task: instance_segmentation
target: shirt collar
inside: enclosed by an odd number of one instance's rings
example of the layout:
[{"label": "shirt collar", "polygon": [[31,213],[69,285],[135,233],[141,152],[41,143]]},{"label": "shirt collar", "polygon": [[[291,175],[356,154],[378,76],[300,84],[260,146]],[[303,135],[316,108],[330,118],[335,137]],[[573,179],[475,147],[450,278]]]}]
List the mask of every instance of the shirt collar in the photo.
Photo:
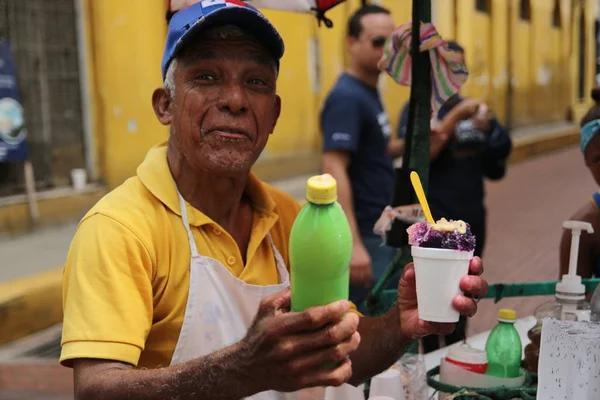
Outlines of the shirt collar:
[{"label": "shirt collar", "polygon": [[[167,162],[167,143],[162,143],[150,149],[145,159],[140,165],[137,170],[137,176],[145,187],[160,201],[175,214],[181,216],[178,194],[176,185]],[[254,209],[269,214],[274,214],[276,204],[266,190],[264,185],[254,174],[250,173],[245,191],[250,199]],[[214,222],[202,212],[192,207],[186,202],[189,215],[190,224],[196,226],[212,223]]]}]

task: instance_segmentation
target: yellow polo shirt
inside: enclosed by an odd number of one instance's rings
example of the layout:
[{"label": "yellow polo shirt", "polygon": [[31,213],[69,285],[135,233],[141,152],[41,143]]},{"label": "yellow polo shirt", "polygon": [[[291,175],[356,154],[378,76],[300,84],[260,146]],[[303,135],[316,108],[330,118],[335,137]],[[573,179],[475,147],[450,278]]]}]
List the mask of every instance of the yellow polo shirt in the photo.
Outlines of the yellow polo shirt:
[{"label": "yellow polo shirt", "polygon": [[[167,164],[165,144],[151,149],[145,160],[139,167],[135,176],[107,195],[87,213],[79,225],[69,251],[64,272],[63,298],[64,318],[61,363],[70,367],[74,358],[90,358],[115,360],[146,368],[169,366],[179,336],[188,297],[190,256],[189,241],[181,218],[176,186]],[[216,223],[198,210],[187,204],[188,215],[200,254],[220,261],[235,276],[252,285],[269,285],[279,283],[275,258],[267,236],[270,231],[275,245],[288,265],[288,240],[291,227],[300,207],[292,197],[266,184],[251,175],[246,191],[253,203],[254,218],[245,266],[237,245],[233,238]]]}]

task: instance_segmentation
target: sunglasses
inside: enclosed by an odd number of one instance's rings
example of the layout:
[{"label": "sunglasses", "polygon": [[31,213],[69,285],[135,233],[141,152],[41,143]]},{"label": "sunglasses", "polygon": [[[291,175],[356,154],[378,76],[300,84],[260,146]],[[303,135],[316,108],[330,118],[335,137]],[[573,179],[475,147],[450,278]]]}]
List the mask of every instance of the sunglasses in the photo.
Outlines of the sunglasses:
[{"label": "sunglasses", "polygon": [[379,36],[372,39],[371,38],[371,43],[374,48],[381,48],[385,45],[387,38],[382,36]]}]

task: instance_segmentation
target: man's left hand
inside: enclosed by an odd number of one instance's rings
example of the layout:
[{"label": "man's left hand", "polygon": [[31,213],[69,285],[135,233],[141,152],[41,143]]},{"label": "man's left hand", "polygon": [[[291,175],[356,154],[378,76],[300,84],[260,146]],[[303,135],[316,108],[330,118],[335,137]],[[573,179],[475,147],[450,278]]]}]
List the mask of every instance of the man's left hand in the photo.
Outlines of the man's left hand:
[{"label": "man's left hand", "polygon": [[[419,319],[417,303],[416,284],[414,266],[410,263],[405,269],[402,278],[399,283],[398,296],[398,301],[401,329],[402,334],[408,338],[415,339],[432,334],[448,335],[455,329],[455,324],[428,322]],[[461,315],[469,317],[473,316],[477,310],[477,305],[475,300],[486,295],[488,290],[488,283],[480,276],[483,272],[483,265],[480,257],[475,257],[470,261],[469,275],[462,278],[460,282],[460,288],[464,293],[464,295],[458,295],[453,300],[453,306]]]}]

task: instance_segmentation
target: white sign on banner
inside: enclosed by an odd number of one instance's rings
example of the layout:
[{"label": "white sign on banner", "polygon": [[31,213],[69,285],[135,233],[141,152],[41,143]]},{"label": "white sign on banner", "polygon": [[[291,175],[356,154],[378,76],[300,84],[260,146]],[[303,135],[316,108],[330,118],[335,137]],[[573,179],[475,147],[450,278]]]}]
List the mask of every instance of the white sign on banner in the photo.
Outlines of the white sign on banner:
[{"label": "white sign on banner", "polygon": [[244,0],[248,3],[257,8],[262,8],[273,9],[296,12],[310,12],[312,8],[316,8],[316,1],[312,0],[289,0],[285,1],[277,0]]}]

